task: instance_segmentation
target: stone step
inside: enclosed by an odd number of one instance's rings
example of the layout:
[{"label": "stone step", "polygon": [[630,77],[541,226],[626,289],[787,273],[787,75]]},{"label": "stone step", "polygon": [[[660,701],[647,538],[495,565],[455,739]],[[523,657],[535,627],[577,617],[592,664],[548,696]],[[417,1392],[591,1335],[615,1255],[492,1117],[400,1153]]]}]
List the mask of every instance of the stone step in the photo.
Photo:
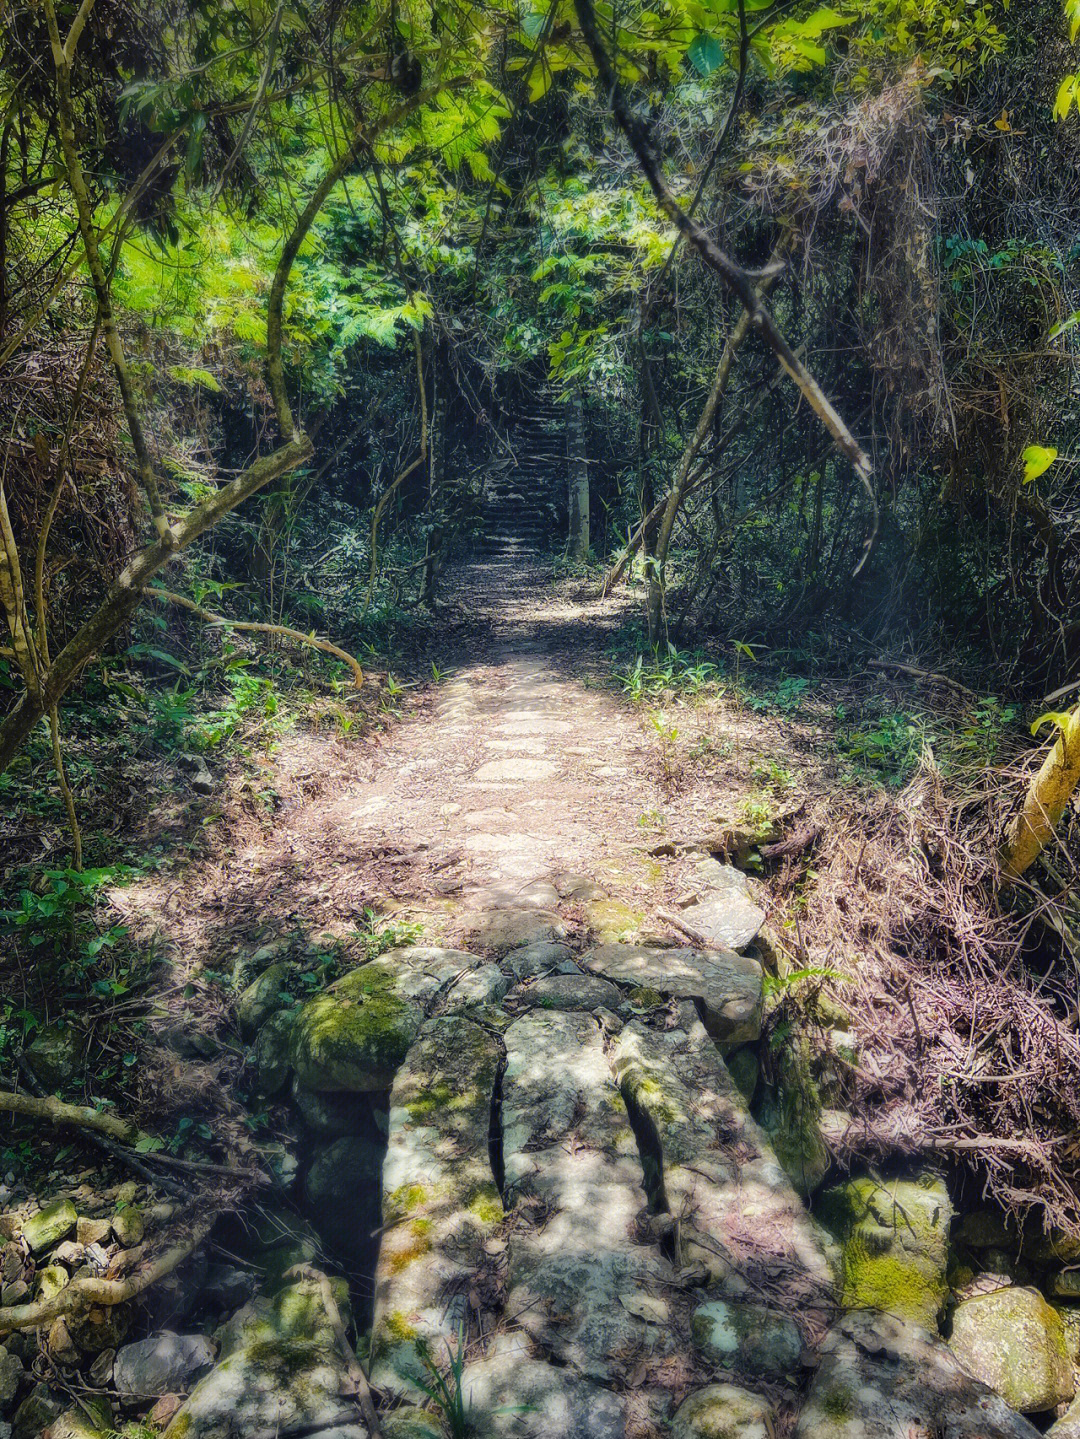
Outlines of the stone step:
[{"label": "stone step", "polygon": [[627,1024],[613,1042],[614,1070],[646,1153],[652,1157],[650,1185],[653,1204],[674,1216],[676,1253],[683,1264],[703,1264],[716,1297],[754,1301],[774,1288],[777,1276],[783,1274],[785,1291],[801,1317],[816,1322],[836,1304],[828,1252],[830,1245],[801,1202],[762,1131],[758,1128],[690,1000],[678,1004],[678,1025],[666,1030],[636,1019]]},{"label": "stone step", "polygon": [[651,1325],[634,1312],[638,1295],[646,1305],[674,1282],[674,1273],[657,1248],[637,1242],[636,1221],[645,1204],[638,1148],[622,1096],[614,1084],[600,1025],[590,1013],[538,1010],[512,1022],[504,1033],[507,1057],[503,1088],[503,1153],[506,1199],[519,1201],[524,1222],[511,1233],[506,1317],[530,1336],[540,1353],[586,1379],[615,1386],[625,1375],[625,1356],[632,1351],[662,1354],[675,1339],[669,1327]]},{"label": "stone step", "polygon": [[372,1384],[398,1400],[421,1400],[431,1379],[423,1355],[444,1363],[468,1334],[466,1291],[484,1261],[483,1244],[504,1217],[488,1154],[493,1101],[503,1048],[488,1031],[461,1014],[429,1020],[407,1054],[391,1089],[388,1144],[383,1173],[383,1233],[377,1265],[372,1340]]}]

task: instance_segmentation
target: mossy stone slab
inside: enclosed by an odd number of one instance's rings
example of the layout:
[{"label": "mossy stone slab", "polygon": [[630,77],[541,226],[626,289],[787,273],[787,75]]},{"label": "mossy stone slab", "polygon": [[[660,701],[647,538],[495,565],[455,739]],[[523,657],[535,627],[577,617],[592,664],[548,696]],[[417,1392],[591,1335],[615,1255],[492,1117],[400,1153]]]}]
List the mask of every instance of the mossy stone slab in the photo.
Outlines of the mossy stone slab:
[{"label": "mossy stone slab", "polygon": [[23,1224],[21,1233],[31,1252],[36,1255],[44,1253],[71,1235],[76,1229],[78,1217],[74,1204],[69,1199],[58,1199],[45,1206]]}]

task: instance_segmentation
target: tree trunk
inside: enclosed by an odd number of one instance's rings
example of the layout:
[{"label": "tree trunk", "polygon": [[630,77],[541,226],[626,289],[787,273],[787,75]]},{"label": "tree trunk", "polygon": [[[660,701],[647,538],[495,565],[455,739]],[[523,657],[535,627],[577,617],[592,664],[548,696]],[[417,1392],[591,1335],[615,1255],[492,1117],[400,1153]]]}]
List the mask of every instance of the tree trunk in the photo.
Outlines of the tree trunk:
[{"label": "tree trunk", "polygon": [[1010,881],[1022,876],[1034,862],[1050,840],[1080,779],[1080,705],[1062,717],[1054,744],[1029,786],[1022,809],[1008,826],[1000,856],[1005,878]]},{"label": "tree trunk", "polygon": [[583,406],[580,394],[575,393],[569,404],[567,420],[569,535],[568,549],[571,560],[584,560],[588,558],[590,547],[590,501],[588,463],[586,454]]}]

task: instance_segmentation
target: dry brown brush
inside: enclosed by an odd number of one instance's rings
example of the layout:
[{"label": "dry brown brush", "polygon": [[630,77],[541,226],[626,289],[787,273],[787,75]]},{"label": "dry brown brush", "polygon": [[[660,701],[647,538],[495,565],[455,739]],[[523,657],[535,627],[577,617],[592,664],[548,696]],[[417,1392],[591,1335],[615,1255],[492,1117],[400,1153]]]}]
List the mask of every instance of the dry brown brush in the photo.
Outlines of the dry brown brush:
[{"label": "dry brown brush", "polygon": [[[824,826],[805,938],[851,976],[859,1042],[857,1064],[839,1066],[843,1102],[853,1117],[845,1132],[830,1136],[840,1161],[876,1154],[939,1154],[978,1174],[988,1194],[1019,1214],[1039,1210],[1045,1225],[1080,1235],[1080,1038],[1076,1032],[1080,989],[1068,918],[1070,894],[1064,885],[1053,897],[1031,888],[1006,908],[995,855],[1007,797],[1021,790],[1024,778],[988,768],[946,783],[928,750],[918,774],[900,795],[867,800],[857,822]],[[836,936],[847,937],[839,956]]]}]

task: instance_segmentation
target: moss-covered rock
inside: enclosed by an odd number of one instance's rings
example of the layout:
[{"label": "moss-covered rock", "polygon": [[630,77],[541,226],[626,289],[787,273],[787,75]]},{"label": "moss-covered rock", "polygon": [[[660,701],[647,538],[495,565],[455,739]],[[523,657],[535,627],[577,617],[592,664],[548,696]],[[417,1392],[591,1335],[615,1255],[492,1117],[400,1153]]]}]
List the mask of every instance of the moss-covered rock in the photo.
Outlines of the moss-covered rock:
[{"label": "moss-covered rock", "polygon": [[292,967],[288,962],[281,960],[270,965],[244,989],[238,1004],[237,1019],[242,1036],[246,1039],[252,1038],[264,1023],[276,1012],[288,1007],[292,1002],[286,987]]},{"label": "moss-covered rock", "polygon": [[819,1203],[819,1215],[841,1243],[842,1303],[848,1309],[875,1309],[934,1328],[947,1294],[948,1233],[953,1211],[947,1189],[941,1177],[925,1171],[912,1178],[883,1185],[869,1177],[857,1178],[824,1193]]},{"label": "moss-covered rock", "polygon": [[72,1080],[82,1064],[86,1054],[86,1036],[67,1022],[58,1023],[43,1028],[25,1049],[25,1060],[43,1087],[51,1092],[59,1091]]},{"label": "moss-covered rock", "polygon": [[260,1093],[272,1098],[283,1090],[291,1075],[291,1037],[297,1013],[291,1009],[282,1009],[273,1014],[260,1029],[254,1045],[254,1063],[257,1087]]},{"label": "moss-covered rock", "polygon": [[960,1303],[955,1312],[949,1345],[968,1371],[995,1390],[1013,1408],[1023,1413],[1043,1413],[1074,1397],[1074,1375],[1068,1339],[1060,1314],[1033,1288],[1008,1287]]},{"label": "moss-covered rock", "polygon": [[[357,1439],[365,1432],[361,1426],[349,1424],[350,1405],[340,1397],[345,1368],[318,1284],[306,1282],[291,1285],[272,1298],[258,1298],[242,1308],[219,1333],[221,1361],[197,1384],[166,1430],[166,1439],[221,1439],[225,1436],[324,1424],[329,1428],[335,1416],[342,1415],[342,1427],[335,1432]],[[335,1298],[345,1315],[347,1311],[347,1290],[343,1282],[337,1280]]]},{"label": "moss-covered rock", "polygon": [[[398,1068],[423,1023],[424,1012],[408,973],[403,971],[399,961],[388,956],[350,972],[322,994],[308,1001],[299,1012],[291,1035],[291,1058],[299,1085],[306,1089],[368,1091],[389,1089]],[[424,987],[429,994],[438,988],[437,982]]]},{"label": "moss-covered rock", "polygon": [[802,1359],[802,1341],[798,1328],[788,1315],[769,1310],[759,1305],[717,1300],[698,1306],[691,1318],[691,1332],[695,1345],[705,1358],[717,1366],[736,1369],[768,1380],[793,1382],[797,1379]]},{"label": "moss-covered rock", "polygon": [[43,1253],[71,1235],[75,1231],[78,1217],[74,1204],[69,1199],[58,1199],[46,1205],[24,1223],[21,1233],[31,1252],[36,1255]]},{"label": "moss-covered rock", "polygon": [[671,1427],[671,1439],[770,1439],[776,1431],[770,1407],[762,1397],[730,1384],[716,1384],[700,1390],[686,1398],[674,1416]]},{"label": "moss-covered rock", "polygon": [[809,1058],[805,1046],[797,1043],[786,1043],[779,1053],[773,1056],[774,1080],[769,1084],[759,1085],[753,1112],[796,1191],[805,1198],[810,1197],[821,1185],[830,1167],[830,1154],[822,1134],[822,1101],[819,1089],[810,1071]]}]

